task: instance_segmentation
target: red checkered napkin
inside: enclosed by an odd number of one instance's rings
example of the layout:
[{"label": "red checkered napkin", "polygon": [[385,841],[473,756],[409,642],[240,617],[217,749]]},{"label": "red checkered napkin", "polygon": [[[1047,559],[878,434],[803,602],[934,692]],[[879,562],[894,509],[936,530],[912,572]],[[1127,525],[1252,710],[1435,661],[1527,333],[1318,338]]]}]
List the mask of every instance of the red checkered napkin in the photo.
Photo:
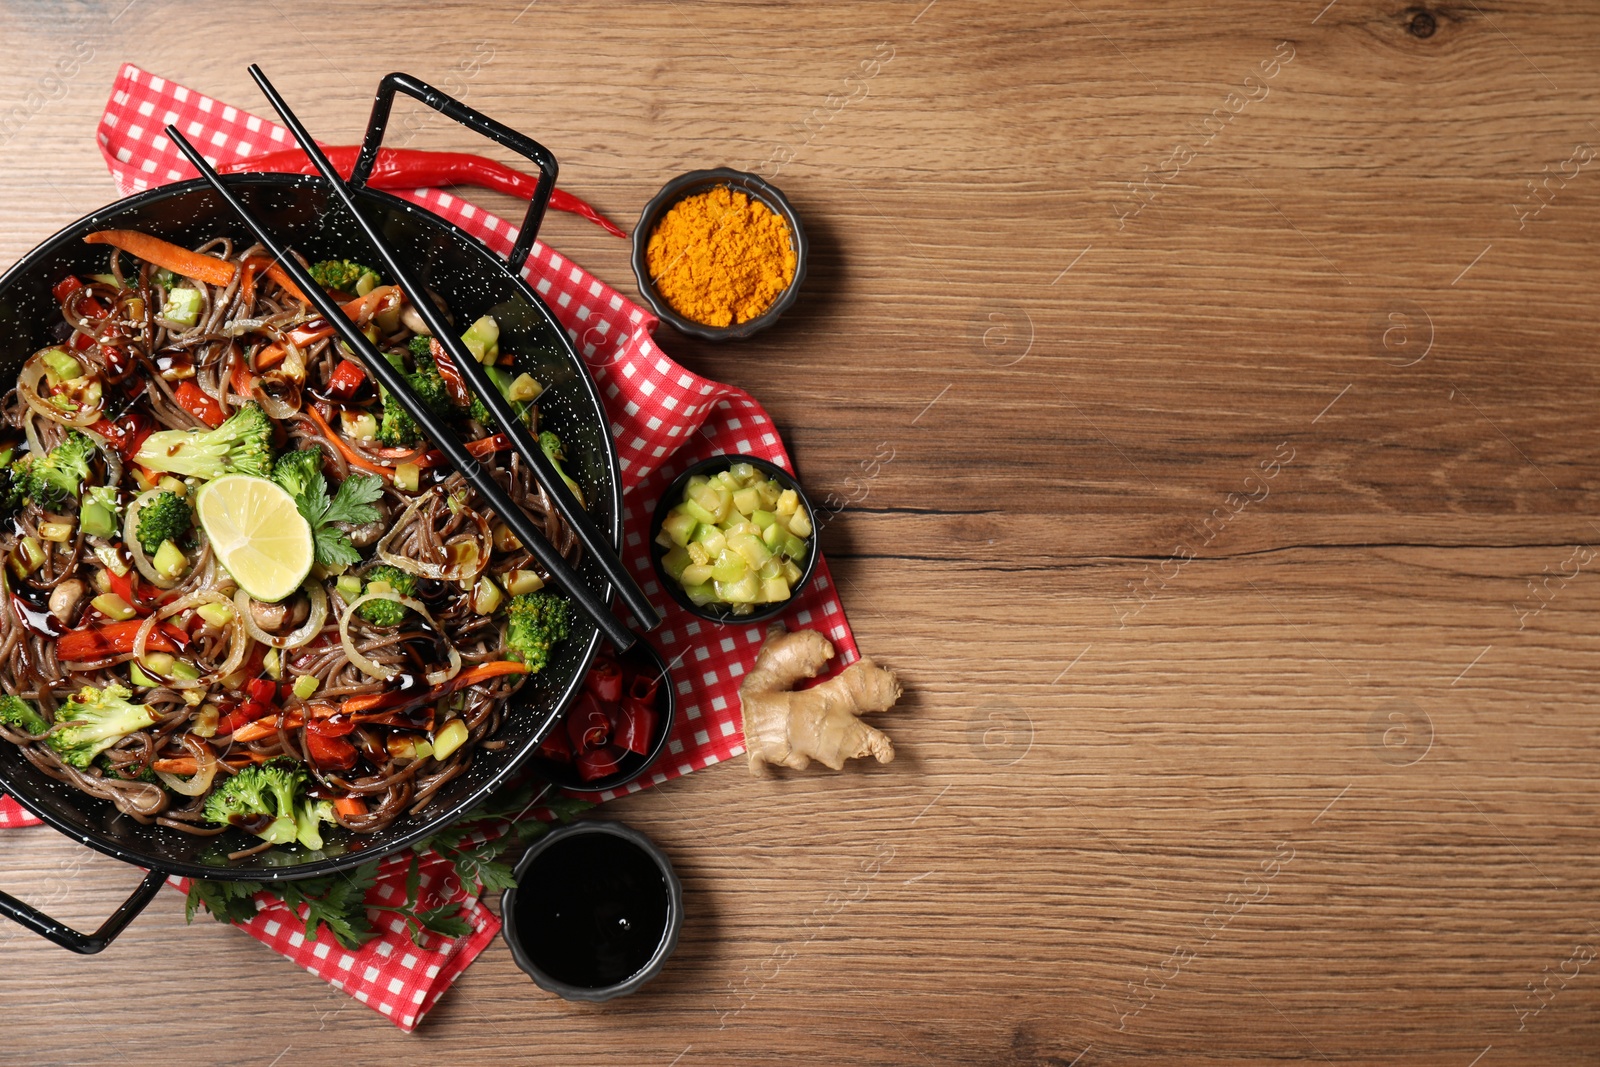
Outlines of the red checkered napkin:
[{"label": "red checkered napkin", "polygon": [[[575,341],[601,391],[619,453],[624,491],[625,557],[650,598],[665,612],[665,623],[648,638],[672,665],[680,713],[666,754],[649,777],[622,790],[598,793],[599,801],[666,781],[744,752],[736,691],[764,636],[764,625],[720,627],[702,622],[677,606],[656,581],[650,561],[649,526],[658,497],[676,474],[697,460],[722,453],[750,453],[793,469],[771,419],[754,399],[739,389],[700,377],[673,361],[650,339],[655,317],[544,244],[537,242],[524,273]],[[123,194],[196,176],[162,131],[172,122],[215,163],[244,158],[293,145],[282,127],[126,64],[121,72],[96,135],[117,185]],[[409,1030],[500,928],[497,919],[461,888],[442,883],[438,891],[459,902],[476,931],[461,941],[421,952],[404,933],[392,929],[357,954],[304,939],[303,924],[278,906],[244,926],[251,934]],[[814,579],[782,620],[791,628],[818,628],[838,646],[835,671],[859,656],[824,560],[819,562]],[[435,212],[503,254],[510,252],[516,228],[443,190],[419,189],[399,194]],[[397,859],[385,867],[371,901],[402,890],[403,863]],[[0,827],[14,824],[15,810],[0,802]]]},{"label": "red checkered napkin", "polygon": [[41,825],[41,821],[23,808],[9,797],[0,794],[0,829],[33,826]]}]

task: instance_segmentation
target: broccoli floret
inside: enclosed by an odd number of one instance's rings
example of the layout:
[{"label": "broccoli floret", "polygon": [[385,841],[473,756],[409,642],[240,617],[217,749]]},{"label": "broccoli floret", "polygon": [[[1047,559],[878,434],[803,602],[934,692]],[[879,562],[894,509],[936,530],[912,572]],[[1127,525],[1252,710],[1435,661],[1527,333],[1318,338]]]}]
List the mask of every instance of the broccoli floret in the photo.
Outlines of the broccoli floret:
[{"label": "broccoli floret", "polygon": [[210,479],[232,472],[270,478],[272,471],[271,440],[273,423],[257,403],[249,402],[213,430],[166,430],[151,434],[144,442],[134,461],[152,471]]},{"label": "broccoli floret", "polygon": [[56,723],[61,724],[46,740],[65,763],[81,769],[89,767],[95,757],[125,736],[153,725],[158,719],[148,706],[130,702],[131,689],[114,684],[99,689],[87,686],[56,711]]},{"label": "broccoli floret", "polygon": [[506,643],[509,653],[529,666],[536,673],[546,665],[551,647],[558,641],[567,637],[570,609],[568,601],[552,593],[541,591],[514,596],[509,603]]},{"label": "broccoli floret", "polygon": [[329,260],[316,263],[309,268],[309,272],[314,281],[325,288],[353,294],[356,293],[358,283],[363,276],[372,275],[375,285],[380,279],[377,271],[349,260]]},{"label": "broccoli floret", "polygon": [[14,473],[22,483],[22,492],[25,497],[46,510],[55,511],[65,510],[76,499],[89,472],[89,462],[95,453],[96,446],[93,440],[76,430],[70,430],[62,441],[42,457],[35,455],[25,456],[13,466]]},{"label": "broccoli floret", "polygon": [[477,421],[491,431],[498,430],[498,422],[480,397],[473,395],[468,413],[470,419]]},{"label": "broccoli floret", "polygon": [[178,544],[191,528],[192,516],[188,501],[173,492],[164,492],[147,501],[139,511],[137,525],[137,539],[147,553],[155,553],[162,542],[170,540]]},{"label": "broccoli floret", "polygon": [[312,851],[322,850],[324,844],[320,829],[321,823],[336,824],[332,801],[307,799],[301,801],[295,811],[296,838],[301,845]]},{"label": "broccoli floret", "polygon": [[[415,395],[434,413],[443,415],[452,411],[454,407],[448,388],[439,372],[435,361],[425,347],[418,353],[415,337],[411,343],[415,369],[405,377]],[[406,447],[416,444],[421,438],[421,431],[415,420],[387,391],[380,388],[383,409],[378,436],[380,442],[390,447]]]},{"label": "broccoli floret", "polygon": [[414,357],[415,370],[406,378],[412,390],[427,407],[436,414],[445,415],[453,410],[453,402],[435,361],[431,355],[423,354]]},{"label": "broccoli floret", "polygon": [[[292,762],[275,760],[265,764],[246,766],[213,791],[205,804],[205,818],[211,823],[240,826],[274,844],[292,844],[299,836],[296,822],[298,799],[306,779],[305,772]],[[258,829],[254,828],[262,817],[272,820]]]},{"label": "broccoli floret", "polygon": [[137,774],[129,774],[133,764],[124,764],[120,770],[114,767],[107,756],[102,756],[97,761],[107,777],[123,781],[141,781],[156,785],[164,785],[162,781],[148,764],[142,765]]},{"label": "broccoli floret", "polygon": [[562,465],[566,458],[562,443],[557,435],[550,431],[540,431],[539,436],[539,446],[580,505],[586,507],[585,498],[582,490],[575,480],[567,474]]},{"label": "broccoli floret", "polygon": [[272,471],[272,478],[297,501],[307,495],[318,496],[325,492],[326,480],[323,474],[323,451],[319,447],[314,446],[286,453],[277,460]]},{"label": "broccoli floret", "polygon": [[[372,587],[374,583],[387,583],[390,591],[406,597],[414,596],[416,588],[416,576],[389,565],[377,565],[367,571],[363,594],[374,591]],[[398,626],[402,621],[408,609],[404,605],[385,599],[370,600],[359,608],[357,614],[375,625],[386,627]]]},{"label": "broccoli floret", "polygon": [[431,349],[432,339],[429,335],[419,334],[412,337],[408,343],[409,352],[416,358],[431,357]]},{"label": "broccoli floret", "polygon": [[420,429],[415,421],[395,398],[383,391],[383,409],[377,436],[379,443],[389,447],[409,447],[417,444],[421,436]]},{"label": "broccoli floret", "polygon": [[44,734],[49,730],[49,726],[31,703],[23,698],[8,694],[0,698],[0,722],[15,732],[35,736]]}]

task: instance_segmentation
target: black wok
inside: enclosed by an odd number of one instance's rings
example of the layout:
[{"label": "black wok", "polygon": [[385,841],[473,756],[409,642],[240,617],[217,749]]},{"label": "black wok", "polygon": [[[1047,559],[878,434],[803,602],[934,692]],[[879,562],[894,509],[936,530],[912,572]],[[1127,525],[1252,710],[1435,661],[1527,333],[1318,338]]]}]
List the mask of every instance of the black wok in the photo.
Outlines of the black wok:
[{"label": "black wok", "polygon": [[[446,785],[423,815],[401,818],[377,834],[358,835],[334,828],[319,853],[290,846],[229,862],[226,855],[260,842],[236,829],[217,837],[199,837],[130,819],[110,805],[42,775],[14,746],[0,742],[0,788],[54,828],[96,850],[151,871],[134,895],[94,935],[81,934],[1,892],[0,913],[80,954],[100,951],[151,900],[167,874],[222,880],[278,881],[318,876],[360,865],[403,848],[454,821],[507,779],[535,750],[578,692],[601,636],[592,624],[575,611],[571,638],[557,645],[547,668],[529,679],[507,709],[500,751],[479,750],[469,771]],[[362,189],[357,193],[367,215],[445,301],[460,325],[492,312],[501,325],[501,346],[529,363],[544,386],[540,423],[561,436],[598,528],[621,548],[621,497],[617,458],[598,392],[565,331],[542,300],[507,264],[470,235],[435,215],[381,191]],[[146,192],[113,204],[61,230],[0,277],[0,380],[11,380],[30,353],[50,343],[61,313],[50,288],[65,275],[105,272],[107,249],[82,243],[85,233],[110,228],[139,230],[188,247],[223,234],[244,247],[253,243],[245,227],[202,181],[189,181]],[[241,175],[226,179],[252,210],[309,259],[340,257],[371,260],[360,230],[320,178],[283,175]],[[579,574],[597,595],[609,599],[611,588],[598,566],[586,558]]]}]

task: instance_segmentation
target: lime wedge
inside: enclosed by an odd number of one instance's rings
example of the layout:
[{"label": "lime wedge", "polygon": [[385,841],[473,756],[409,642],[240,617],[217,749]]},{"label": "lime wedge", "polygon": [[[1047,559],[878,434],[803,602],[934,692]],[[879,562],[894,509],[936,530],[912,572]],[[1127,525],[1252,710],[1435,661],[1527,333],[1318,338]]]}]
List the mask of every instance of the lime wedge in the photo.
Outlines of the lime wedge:
[{"label": "lime wedge", "polygon": [[315,558],[312,531],[297,509],[293,498],[275,482],[259,477],[237,474],[221,476],[202,487],[196,499],[196,515],[217,557],[241,588],[254,598],[264,602],[279,602],[294,593],[306,579]]}]

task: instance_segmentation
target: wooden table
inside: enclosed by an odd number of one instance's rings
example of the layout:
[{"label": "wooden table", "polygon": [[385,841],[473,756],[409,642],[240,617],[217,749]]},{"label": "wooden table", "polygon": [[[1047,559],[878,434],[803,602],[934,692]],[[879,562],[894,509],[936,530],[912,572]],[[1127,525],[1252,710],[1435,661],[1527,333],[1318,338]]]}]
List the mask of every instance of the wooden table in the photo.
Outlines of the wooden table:
[{"label": "wooden table", "polygon": [[[412,1037],[228,928],[184,924],[180,897],[167,894],[101,958],[82,960],[6,931],[0,979],[5,1064],[934,1064],[1252,1063],[1285,1060],[1452,1065],[1594,1063],[1600,1036],[1596,846],[1597,569],[1594,279],[1600,264],[1600,24],[1584,5],[1406,5],[1402,0],[1134,6],[909,0],[833,6],[390,3],[375,7],[12,2],[0,9],[0,262],[113,197],[92,133],[117,65],[126,60],[259,110],[243,63],[257,59],[328,141],[353,140],[379,74],[406,68],[535,135],[559,154],[564,184],[626,221],[668,176],[719,163],[775,173],[816,239],[805,296],[777,330],[721,348],[662,334],[663,346],[696,370],[752,389],[779,419],[812,493],[850,503],[823,536],[862,647],[904,674],[908,697],[881,720],[899,748],[894,764],[753,781],[739,764],[711,769],[607,808],[669,849],[685,881],[690,919],[665,975],[634,998],[595,1008],[542,996],[496,944]],[[131,871],[37,829],[4,836],[4,886],[91,923],[134,881]],[[628,289],[627,247],[572,217],[551,217],[548,241]],[[436,121],[413,144],[473,148],[466,135]]]}]

